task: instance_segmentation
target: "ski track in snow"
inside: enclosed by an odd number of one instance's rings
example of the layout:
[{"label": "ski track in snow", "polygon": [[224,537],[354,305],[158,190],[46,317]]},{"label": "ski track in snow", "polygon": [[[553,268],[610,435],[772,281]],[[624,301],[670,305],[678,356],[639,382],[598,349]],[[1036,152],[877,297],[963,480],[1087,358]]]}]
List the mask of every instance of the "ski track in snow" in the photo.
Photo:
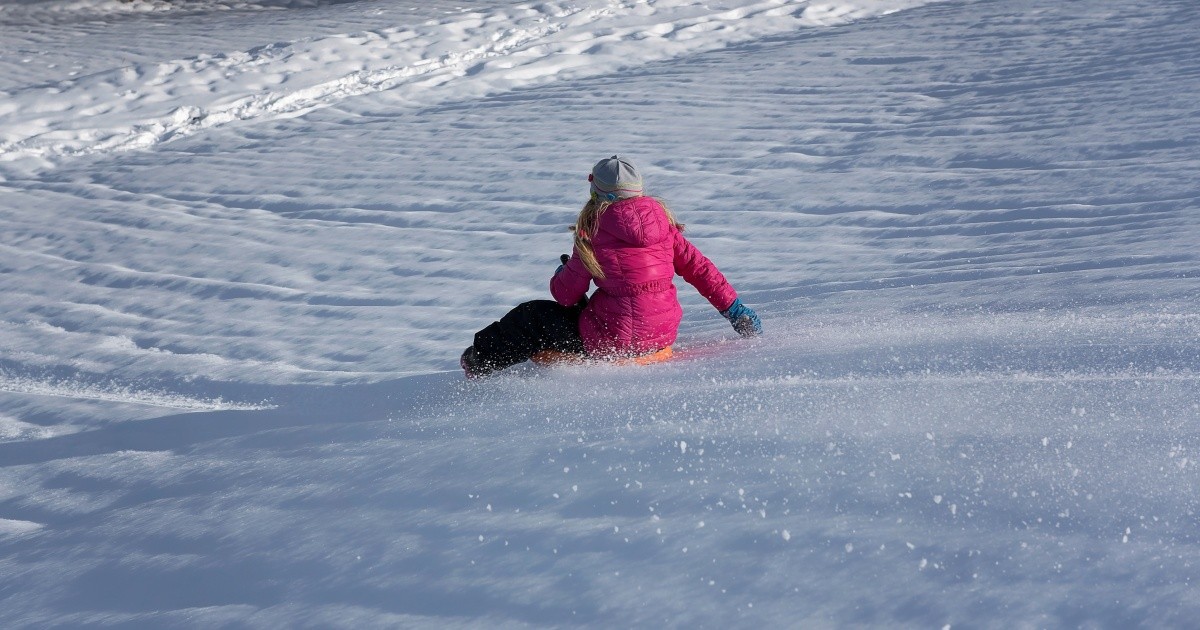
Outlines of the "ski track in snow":
[{"label": "ski track in snow", "polygon": [[0,161],[46,164],[74,156],[140,149],[232,122],[294,116],[356,96],[386,90],[402,94],[416,107],[453,99],[459,100],[530,85],[612,71],[811,26],[829,26],[922,4],[922,0],[855,1],[826,5],[768,0],[715,8],[680,0],[638,6],[619,1],[582,3],[551,2],[459,14],[417,25],[275,43],[240,52],[137,65],[10,91],[2,96],[9,105],[0,110]]},{"label": "ski track in snow", "polygon": [[[0,12],[0,160],[0,586],[2,626],[532,627],[1191,627],[1198,616],[1200,483],[1200,230],[1197,5],[1191,2],[785,2],[460,4],[212,2],[178,5],[83,1],[7,4]],[[685,318],[674,362],[642,368],[522,366],[492,381],[463,382],[455,360],[471,334],[519,301],[543,297],[594,160],[627,152],[764,321],[768,336],[747,343],[682,282]]]}]

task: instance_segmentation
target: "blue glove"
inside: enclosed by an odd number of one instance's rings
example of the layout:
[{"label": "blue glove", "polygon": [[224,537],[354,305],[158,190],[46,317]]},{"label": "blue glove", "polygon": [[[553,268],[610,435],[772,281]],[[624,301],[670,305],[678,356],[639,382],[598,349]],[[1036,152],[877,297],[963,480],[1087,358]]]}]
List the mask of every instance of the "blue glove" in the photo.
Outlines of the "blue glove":
[{"label": "blue glove", "polygon": [[734,303],[725,311],[721,311],[721,315],[730,321],[736,332],[743,337],[749,338],[762,334],[762,327],[760,319],[753,310],[741,303],[740,299],[735,299]]},{"label": "blue glove", "polygon": [[555,271],[554,274],[555,275],[562,271],[569,260],[570,256],[567,254],[562,254],[560,257],[560,264]]}]

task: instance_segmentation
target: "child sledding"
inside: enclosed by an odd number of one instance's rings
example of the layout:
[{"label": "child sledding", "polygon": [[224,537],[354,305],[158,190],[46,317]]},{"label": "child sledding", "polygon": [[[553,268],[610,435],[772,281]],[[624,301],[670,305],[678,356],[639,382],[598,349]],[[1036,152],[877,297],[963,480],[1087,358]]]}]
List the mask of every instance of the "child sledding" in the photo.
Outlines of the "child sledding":
[{"label": "child sledding", "polygon": [[[536,357],[606,359],[644,363],[647,357],[668,358],[683,314],[672,279],[677,274],[690,284],[746,338],[762,333],[759,317],[739,300],[736,292],[714,264],[683,236],[683,227],[661,201],[643,194],[643,180],[631,161],[615,156],[598,162],[589,176],[590,194],[574,226],[574,249],[550,279],[551,300],[537,300],[520,304],[504,316],[475,334],[473,344],[464,351],[459,362],[469,378],[481,377]],[[594,282],[596,289],[589,298],[588,291]]]}]

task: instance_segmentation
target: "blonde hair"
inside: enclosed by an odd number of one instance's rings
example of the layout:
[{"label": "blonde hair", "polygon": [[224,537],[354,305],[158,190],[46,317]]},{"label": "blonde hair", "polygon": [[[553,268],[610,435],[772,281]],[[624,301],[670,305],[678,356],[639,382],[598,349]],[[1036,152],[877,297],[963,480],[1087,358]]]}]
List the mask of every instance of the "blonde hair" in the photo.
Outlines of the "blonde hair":
[{"label": "blonde hair", "polygon": [[[594,279],[600,280],[605,278],[602,268],[595,255],[591,240],[597,229],[601,215],[615,202],[597,198],[594,194],[583,206],[574,225],[569,228],[574,234],[574,244],[582,263]],[[665,202],[659,198],[655,198],[664,212],[671,225],[682,231],[686,226],[677,221],[674,215]]]}]

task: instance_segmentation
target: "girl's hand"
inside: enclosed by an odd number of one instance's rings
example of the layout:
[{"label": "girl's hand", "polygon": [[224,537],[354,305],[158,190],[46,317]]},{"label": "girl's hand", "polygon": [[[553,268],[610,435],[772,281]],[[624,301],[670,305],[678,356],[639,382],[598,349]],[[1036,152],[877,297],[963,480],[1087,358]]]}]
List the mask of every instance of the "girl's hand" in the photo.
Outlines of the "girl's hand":
[{"label": "girl's hand", "polygon": [[753,310],[741,303],[739,297],[726,311],[721,311],[721,315],[730,321],[736,332],[743,337],[748,338],[763,334],[762,327],[760,319]]}]

